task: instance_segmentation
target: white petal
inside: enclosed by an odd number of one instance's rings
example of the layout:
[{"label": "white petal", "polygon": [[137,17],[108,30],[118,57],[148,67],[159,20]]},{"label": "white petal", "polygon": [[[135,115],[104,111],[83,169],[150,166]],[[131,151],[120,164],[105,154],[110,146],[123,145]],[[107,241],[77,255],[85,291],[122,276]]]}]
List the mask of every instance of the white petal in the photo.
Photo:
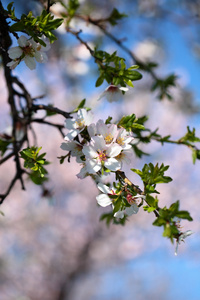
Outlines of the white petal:
[{"label": "white petal", "polygon": [[21,56],[23,53],[23,52],[21,48],[17,46],[18,47],[13,47],[8,50],[8,54],[11,59],[15,59],[21,57]]},{"label": "white petal", "polygon": [[96,136],[92,137],[93,144],[95,149],[98,150],[105,150],[106,148],[105,140],[104,140],[103,136]]},{"label": "white petal", "polygon": [[120,162],[114,158],[110,158],[106,160],[105,163],[105,167],[112,171],[116,171],[120,169],[121,169],[121,162]]},{"label": "white petal", "polygon": [[80,130],[73,130],[69,131],[67,135],[66,135],[64,139],[67,141],[71,141],[78,135],[79,131]]},{"label": "white petal", "polygon": [[64,126],[66,126],[64,127],[70,130],[71,129],[75,129],[76,127],[76,120],[74,119],[66,119],[65,122]]},{"label": "white petal", "polygon": [[96,125],[93,123],[91,124],[87,127],[88,132],[90,136],[91,137],[95,136],[97,131],[96,130]]},{"label": "white petal", "polygon": [[105,207],[111,204],[112,204],[112,202],[108,195],[104,194],[101,194],[96,197],[97,201],[100,206]]},{"label": "white petal", "polygon": [[139,209],[136,203],[134,203],[134,204],[129,207],[128,206],[125,210],[125,213],[129,216],[134,215],[132,214],[137,214],[139,210]]},{"label": "white petal", "polygon": [[46,54],[46,53],[41,52],[37,51],[36,51],[34,56],[37,62],[43,63],[47,62],[48,58]]},{"label": "white petal", "polygon": [[88,146],[86,145],[84,146],[83,147],[82,151],[86,157],[87,158],[96,158],[98,155],[96,151],[93,146],[89,145]]},{"label": "white petal", "polygon": [[86,163],[87,172],[90,174],[93,174],[98,172],[101,168],[101,163],[96,160],[87,160]]},{"label": "white petal", "polygon": [[28,56],[26,55],[24,59],[25,63],[30,70],[32,70],[36,68],[36,63],[33,57]]},{"label": "white petal", "polygon": [[120,154],[120,153],[122,149],[122,148],[119,144],[115,143],[113,144],[109,147],[108,148],[106,152],[109,157],[115,157]]},{"label": "white petal", "polygon": [[86,176],[88,172],[87,173],[87,169],[86,166],[83,166],[79,173],[76,175],[79,179],[84,179]]},{"label": "white petal", "polygon": [[123,218],[124,216],[124,211],[119,211],[115,213],[114,216],[114,217],[119,218]]},{"label": "white petal", "polygon": [[98,120],[97,125],[96,123],[98,134],[100,134],[104,136],[106,135],[108,131],[108,127],[106,125],[103,120],[99,119],[101,120]]},{"label": "white petal", "polygon": [[130,89],[126,87],[120,87],[119,89],[126,92],[127,91]]},{"label": "white petal", "polygon": [[18,43],[21,48],[22,46],[22,48],[27,46],[29,43],[28,39],[24,36],[23,35],[19,37],[21,38],[18,39]]},{"label": "white petal", "polygon": [[111,192],[111,190],[108,186],[101,183],[100,184],[99,182],[97,186],[100,191],[106,194],[112,193]]},{"label": "white petal", "polygon": [[14,68],[19,64],[19,60],[17,61],[12,60],[11,62],[7,63],[7,64],[6,67],[7,65],[10,69],[14,70],[12,69],[16,69]]}]

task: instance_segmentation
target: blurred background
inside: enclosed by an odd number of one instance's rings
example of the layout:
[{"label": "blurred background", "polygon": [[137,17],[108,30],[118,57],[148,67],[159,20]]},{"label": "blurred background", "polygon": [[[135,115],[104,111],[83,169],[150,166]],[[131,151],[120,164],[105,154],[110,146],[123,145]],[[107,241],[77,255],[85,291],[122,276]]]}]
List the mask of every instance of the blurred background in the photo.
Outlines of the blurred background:
[{"label": "blurred background", "polygon": [[[47,167],[50,177],[43,190],[28,181],[24,192],[18,183],[0,208],[4,215],[0,215],[0,300],[118,300],[169,299],[200,300],[200,211],[199,207],[200,195],[200,171],[199,160],[193,165],[190,150],[183,146],[166,145],[161,147],[159,143],[154,142],[142,148],[143,152],[148,152],[151,156],[143,156],[141,160],[135,157],[132,163],[131,168],[140,168],[147,162],[170,164],[167,174],[174,179],[170,184],[158,186],[160,206],[168,205],[179,199],[182,210],[189,210],[194,222],[182,221],[183,231],[190,229],[195,233],[179,246],[178,257],[174,256],[174,245],[162,237],[162,229],[152,226],[154,216],[141,210],[137,215],[131,216],[125,227],[113,225],[109,227],[99,220],[101,213],[110,209],[98,207],[95,198],[99,192],[90,178],[81,180],[76,177],[81,167],[74,161],[60,165],[58,157],[64,154],[60,148],[63,138],[55,128],[35,123],[34,130],[37,136],[37,146],[41,146],[51,164]],[[32,97],[45,96],[37,103],[52,104],[66,111],[71,111],[86,97],[86,106],[94,108],[95,122],[101,117],[104,121],[110,114],[114,121],[126,114],[135,113],[138,118],[146,114],[150,117],[146,126],[153,130],[159,127],[159,133],[164,136],[170,134],[173,139],[182,137],[186,132],[186,127],[196,128],[196,135],[200,137],[200,60],[200,1],[174,0],[126,0],[122,1],[112,0],[81,0],[80,14],[89,14],[96,19],[108,16],[114,7],[129,16],[114,26],[106,29],[119,39],[142,61],[152,61],[159,64],[156,73],[160,76],[166,76],[174,71],[178,77],[177,86],[171,89],[172,101],[165,99],[159,102],[156,92],[151,91],[152,78],[147,73],[143,73],[143,80],[134,83],[135,87],[127,92],[121,101],[116,103],[108,103],[105,99],[97,100],[107,85],[95,88],[95,82],[98,75],[98,70],[87,49],[62,27],[57,31],[58,39],[48,52],[49,62],[38,66],[35,71],[30,71],[22,62],[14,71],[28,89]],[[77,30],[82,29],[81,37],[93,47],[97,45],[101,49],[110,53],[117,50],[118,55],[126,58],[126,64],[131,66],[133,62],[127,53],[102,33],[99,29],[77,19],[70,24]],[[11,125],[3,68],[0,67],[0,132],[5,132]],[[32,10],[35,15],[41,10],[40,1],[19,1],[14,2],[17,17]],[[7,162],[0,167],[0,189],[5,192],[14,171],[12,162]],[[130,179],[142,188],[140,179],[128,167],[126,171]],[[65,119],[60,116],[51,116],[53,122],[63,124]],[[61,6],[57,3],[51,7],[56,12],[61,11]],[[4,0],[2,5],[7,6],[9,1]],[[13,46],[18,44],[13,39]]]}]

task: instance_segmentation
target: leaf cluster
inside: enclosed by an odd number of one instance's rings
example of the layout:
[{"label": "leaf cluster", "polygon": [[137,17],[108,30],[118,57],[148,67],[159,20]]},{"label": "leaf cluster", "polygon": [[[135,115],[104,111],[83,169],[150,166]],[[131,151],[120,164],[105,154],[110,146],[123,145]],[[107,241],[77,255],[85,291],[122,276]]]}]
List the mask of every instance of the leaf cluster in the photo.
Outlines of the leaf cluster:
[{"label": "leaf cluster", "polygon": [[158,162],[155,166],[151,163],[147,164],[145,164],[142,170],[142,171],[138,169],[130,169],[134,172],[140,176],[143,182],[144,186],[144,190],[145,194],[155,193],[159,193],[155,188],[158,183],[167,183],[172,181],[172,178],[164,175],[165,171],[167,171],[169,167],[170,166],[164,166],[164,164],[161,164],[161,166],[158,165]]},{"label": "leaf cluster", "polygon": [[141,130],[145,130],[145,128],[143,124],[142,125],[140,121],[138,121],[138,120],[135,115],[136,114],[130,114],[132,115],[123,116],[119,122],[118,121],[118,126],[121,127],[125,128],[128,131],[134,131],[136,129]]},{"label": "leaf cluster", "polygon": [[127,15],[123,13],[121,13],[115,8],[114,8],[111,13],[110,15],[107,19],[109,23],[113,26],[117,25],[118,21],[125,17],[127,17]]},{"label": "leaf cluster", "polygon": [[30,175],[30,179],[36,184],[42,184],[48,178],[44,176],[49,173],[47,171],[43,166],[49,164],[49,162],[44,158],[46,154],[46,153],[39,154],[39,150],[40,151],[42,147],[38,148],[33,146],[34,147],[29,148],[29,147],[20,151],[21,158],[24,159],[24,167],[27,169],[31,169],[31,171],[33,171]]},{"label": "leaf cluster", "polygon": [[3,156],[7,150],[8,147],[11,142],[12,141],[3,140],[5,139],[0,139],[0,155]]},{"label": "leaf cluster", "polygon": [[170,87],[175,86],[176,84],[177,76],[175,74],[171,74],[164,79],[157,78],[154,83],[151,89],[153,91],[158,90],[159,94],[158,93],[158,98],[161,100],[165,98],[163,97],[167,97],[170,100],[172,100],[172,97],[169,91]]},{"label": "leaf cluster", "polygon": [[95,49],[94,54],[94,56],[99,67],[100,75],[97,80],[96,83],[96,87],[101,86],[105,79],[109,84],[117,85],[115,86],[120,85],[124,88],[127,84],[128,85],[133,88],[133,84],[132,81],[139,80],[142,78],[142,74],[135,70],[138,69],[138,66],[134,65],[128,68],[127,68],[125,63],[125,59],[120,57],[116,55],[118,51],[116,51],[111,54],[108,53],[104,51]]},{"label": "leaf cluster", "polygon": [[10,31],[13,32],[17,32],[19,31],[24,32],[33,38],[35,41],[40,43],[41,45],[46,46],[44,42],[41,38],[42,35],[45,35],[50,41],[50,43],[52,43],[57,39],[55,35],[54,35],[52,31],[56,29],[62,24],[63,20],[63,19],[60,18],[54,19],[54,16],[49,13],[45,10],[43,10],[40,16],[34,17],[31,11],[30,11],[28,15],[24,14],[22,14],[21,19],[17,19],[16,15],[15,17],[15,12],[13,7],[12,9],[13,3],[12,1],[7,7],[7,13],[8,15],[15,23],[10,26]]},{"label": "leaf cluster", "polygon": [[[67,25],[69,25],[70,21],[71,21],[80,5],[79,0],[69,0],[68,3],[68,5],[65,5],[62,1],[61,4],[66,10],[67,12]],[[66,17],[66,14],[63,14],[63,17]]]},{"label": "leaf cluster", "polygon": [[176,225],[176,222],[174,221],[176,218],[183,219],[188,219],[186,220],[191,221],[193,220],[188,211],[180,210],[179,209],[179,201],[177,201],[171,205],[168,209],[165,206],[163,209],[159,209],[159,215],[153,223],[154,226],[163,226],[164,228],[163,236],[166,237],[170,238],[173,243],[173,237],[178,237],[180,233]]}]

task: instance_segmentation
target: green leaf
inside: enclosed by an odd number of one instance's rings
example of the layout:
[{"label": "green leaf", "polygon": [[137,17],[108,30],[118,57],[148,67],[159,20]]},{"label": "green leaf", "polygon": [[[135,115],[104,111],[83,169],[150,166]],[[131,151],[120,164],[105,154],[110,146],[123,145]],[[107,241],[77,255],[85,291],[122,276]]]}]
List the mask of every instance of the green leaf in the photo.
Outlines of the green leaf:
[{"label": "green leaf", "polygon": [[121,13],[115,8],[114,8],[111,14],[108,18],[108,22],[113,26],[117,24],[117,21],[123,19],[121,18],[127,17],[127,15],[123,13]]},{"label": "green leaf", "polygon": [[0,139],[0,148],[1,156],[3,156],[7,150],[9,145],[10,145],[11,141],[8,141]]},{"label": "green leaf", "polygon": [[130,79],[126,80],[128,79],[124,79],[124,82],[129,86],[133,88],[134,86],[131,80]]},{"label": "green leaf", "polygon": [[193,220],[188,211],[178,211],[176,214],[177,217],[183,219],[187,219],[189,221],[193,221]]},{"label": "green leaf", "polygon": [[154,226],[162,226],[166,224],[166,220],[164,218],[160,217],[158,217],[153,223]]},{"label": "green leaf", "polygon": [[101,86],[104,80],[104,76],[102,75],[100,75],[96,82],[95,86],[97,87]]}]

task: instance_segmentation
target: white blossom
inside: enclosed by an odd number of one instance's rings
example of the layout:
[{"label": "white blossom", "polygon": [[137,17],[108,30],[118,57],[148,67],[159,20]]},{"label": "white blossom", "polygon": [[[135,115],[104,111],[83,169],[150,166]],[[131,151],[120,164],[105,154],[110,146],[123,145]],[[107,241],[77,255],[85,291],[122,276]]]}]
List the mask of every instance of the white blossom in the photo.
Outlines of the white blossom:
[{"label": "white blossom", "polygon": [[99,135],[103,136],[104,139],[106,144],[108,145],[112,143],[113,142],[115,142],[118,134],[118,129],[116,124],[105,124],[103,120],[100,119],[96,124],[90,124],[90,126],[88,126],[88,132],[91,138],[92,137],[96,135]]},{"label": "white blossom", "polygon": [[124,87],[120,87],[113,85],[109,85],[105,90],[100,96],[98,99],[99,100],[103,98],[104,96],[108,101],[109,102],[116,102],[120,100],[122,96],[122,90],[123,92],[128,91],[128,88]]},{"label": "white blossom", "polygon": [[123,218],[125,215],[130,216],[134,214],[137,214],[139,210],[139,208],[136,202],[137,199],[142,198],[140,199],[145,199],[146,197],[147,196],[138,194],[134,196],[133,196],[129,194],[127,196],[127,202],[132,206],[128,207],[124,208],[126,209],[120,210],[114,214],[114,217],[119,218]]},{"label": "white blossom", "polygon": [[116,158],[120,163],[121,161],[121,165],[125,164],[124,163],[128,165],[130,164],[133,156],[133,152],[132,149],[128,149],[130,150],[122,150],[118,156],[116,156]]},{"label": "white blossom", "polygon": [[84,145],[82,150],[85,155],[87,169],[89,174],[93,174],[97,172],[104,166],[108,169],[112,171],[116,171],[120,169],[121,168],[121,164],[116,158],[117,155],[119,155],[122,149],[117,143],[112,143],[111,145],[107,146],[103,137],[104,136],[95,136],[91,139],[91,143],[88,145]]},{"label": "white blossom", "polygon": [[109,188],[108,186],[101,183],[98,183],[97,188],[98,186],[98,188],[102,193],[103,194],[99,194],[96,198],[97,202],[100,206],[105,207],[111,204],[112,204],[112,199],[108,196],[110,195],[114,195],[115,193],[115,188],[113,187]]},{"label": "white blossom", "polygon": [[130,216],[134,214],[137,214],[139,210],[139,208],[136,203],[134,203],[129,207],[127,207],[123,210],[121,210],[115,213],[114,216],[114,217],[119,218],[123,218],[125,215]]},{"label": "white blossom", "polygon": [[71,119],[66,119],[65,122],[65,127],[70,130],[69,133],[65,136],[65,140],[69,141],[74,139],[80,132],[84,130],[85,127],[91,124],[93,117],[93,113],[92,115],[91,111],[87,111],[86,109],[80,109],[78,112],[76,117]]},{"label": "white blossom", "polygon": [[132,148],[131,144],[134,139],[134,137],[130,135],[130,133],[123,128],[120,128],[118,132],[118,134],[116,138],[116,143],[117,143],[124,149],[122,150],[127,150]]},{"label": "white blossom", "polygon": [[8,51],[8,55],[13,60],[6,65],[12,69],[13,69],[22,61],[24,61],[28,68],[32,70],[36,68],[36,61],[42,63],[46,62],[48,58],[46,54],[47,53],[43,52],[49,50],[50,46],[49,42],[43,38],[41,38],[45,41],[46,47],[42,46],[41,44],[37,43],[32,39],[28,39],[28,38],[22,35],[17,41],[19,46],[10,48]]},{"label": "white blossom", "polygon": [[185,238],[191,235],[192,234],[194,233],[190,230],[188,230],[186,231],[182,233],[181,232],[178,238],[177,238],[175,251],[175,255],[177,255],[178,250],[178,246],[181,242],[182,240],[184,243]]},{"label": "white blossom", "polygon": [[70,141],[62,143],[60,147],[63,150],[70,151],[71,156],[76,158],[77,163],[81,163],[83,162],[81,158],[81,156],[83,156],[82,150],[83,146],[79,143],[78,142],[73,140],[74,141]]}]

